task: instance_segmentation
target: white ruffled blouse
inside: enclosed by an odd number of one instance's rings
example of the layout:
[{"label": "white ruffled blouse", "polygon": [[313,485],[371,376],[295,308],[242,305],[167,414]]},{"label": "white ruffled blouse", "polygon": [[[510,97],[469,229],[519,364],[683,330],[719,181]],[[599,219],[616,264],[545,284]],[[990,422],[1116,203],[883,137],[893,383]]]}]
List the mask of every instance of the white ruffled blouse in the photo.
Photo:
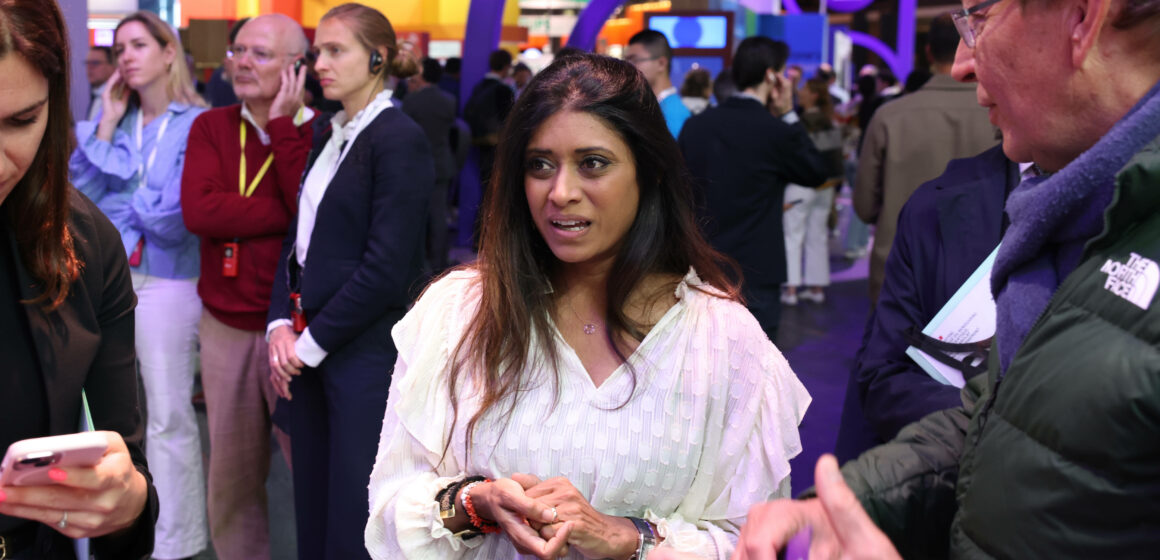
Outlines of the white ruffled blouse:
[{"label": "white ruffled blouse", "polygon": [[[479,304],[480,290],[476,271],[452,272],[430,287],[392,332],[399,353],[369,488],[370,518],[365,533],[366,546],[375,559],[522,559],[502,533],[462,541],[443,526],[435,496],[440,489],[465,476],[507,477],[514,473],[530,473],[542,479],[565,476],[597,510],[610,515],[644,517],[657,525],[665,545],[708,558],[729,559],[751,504],[789,495],[789,460],[802,450],[797,428],[811,399],[785,360],[744,306],[718,296],[691,271],[676,288],[677,303],[662,317],[627,361],[636,373],[635,391],[631,372],[623,365],[597,388],[575,353],[554,328],[552,333],[560,353],[558,401],[548,379],[541,378],[536,388],[521,394],[507,424],[490,414],[479,421],[471,452],[465,456],[465,426],[479,402],[469,387],[460,390],[460,414],[445,459],[440,463],[453,417],[448,391],[449,356]],[[567,558],[583,558],[574,550]]]}]

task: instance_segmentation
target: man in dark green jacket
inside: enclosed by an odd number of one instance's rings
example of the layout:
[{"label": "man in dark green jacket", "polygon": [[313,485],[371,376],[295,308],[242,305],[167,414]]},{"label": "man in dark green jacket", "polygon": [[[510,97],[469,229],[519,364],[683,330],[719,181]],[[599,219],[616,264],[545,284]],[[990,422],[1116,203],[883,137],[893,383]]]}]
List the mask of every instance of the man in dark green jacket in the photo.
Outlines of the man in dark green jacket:
[{"label": "man in dark green jacket", "polygon": [[1010,195],[1006,208],[1010,221],[990,280],[997,304],[997,329],[988,376],[978,376],[963,390],[963,407],[934,413],[904,429],[895,440],[873,449],[841,469],[845,480],[868,517],[831,498],[765,503],[752,509],[735,558],[770,559],[789,537],[806,527],[813,528],[812,560],[841,552],[845,558],[1048,558],[1155,558],[1160,548],[1160,304],[1155,296],[1160,279],[1160,32],[1160,0],[967,0],[956,22],[962,37],[952,74],[961,81],[978,82],[978,99],[1003,132],[1005,153],[1014,161],[1033,161],[1040,174],[1026,178]]}]

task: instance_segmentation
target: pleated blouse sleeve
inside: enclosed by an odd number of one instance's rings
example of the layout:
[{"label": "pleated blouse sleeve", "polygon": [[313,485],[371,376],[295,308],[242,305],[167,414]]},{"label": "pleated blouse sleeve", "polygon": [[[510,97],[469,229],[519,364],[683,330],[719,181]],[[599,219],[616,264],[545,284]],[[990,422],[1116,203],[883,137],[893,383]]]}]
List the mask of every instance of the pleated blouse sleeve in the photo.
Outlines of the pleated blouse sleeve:
[{"label": "pleated blouse sleeve", "polygon": [[70,158],[70,178],[76,188],[95,202],[100,203],[107,193],[125,191],[133,185],[131,181],[137,172],[142,159],[125,128],[126,119],[115,129],[113,138],[109,143],[96,136],[97,121],[83,121],[76,124],[77,146]]},{"label": "pleated blouse sleeve", "polygon": [[483,538],[465,540],[455,537],[443,524],[435,497],[441,489],[465,476],[454,449],[444,450],[452,420],[452,409],[448,393],[449,354],[453,351],[465,324],[477,306],[479,292],[474,271],[457,271],[449,274],[428,288],[409,312],[391,331],[399,354],[392,379],[376,460],[369,484],[369,520],[365,530],[365,545],[374,559],[452,559],[464,557],[470,549],[482,544]]},{"label": "pleated blouse sleeve", "polygon": [[709,408],[704,450],[692,486],[675,513],[663,517],[648,510],[646,516],[665,538],[662,546],[692,553],[700,557],[728,560],[732,554],[750,507],[763,501],[790,497],[790,460],[802,450],[798,429],[811,398],[781,353],[766,337],[755,318],[741,304],[704,294],[694,295],[691,289],[685,297],[693,296],[688,321],[703,339],[700,351],[692,352],[688,371],[711,372],[706,389],[713,403]]}]

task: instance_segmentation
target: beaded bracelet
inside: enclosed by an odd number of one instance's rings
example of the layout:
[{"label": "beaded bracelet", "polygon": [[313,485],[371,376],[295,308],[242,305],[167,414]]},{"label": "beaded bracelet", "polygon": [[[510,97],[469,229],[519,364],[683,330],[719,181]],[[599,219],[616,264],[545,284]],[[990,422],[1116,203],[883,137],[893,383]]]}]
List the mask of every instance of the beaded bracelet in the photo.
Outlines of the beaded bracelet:
[{"label": "beaded bracelet", "polygon": [[478,516],[470,495],[471,490],[477,485],[486,482],[492,482],[491,478],[480,481],[474,481],[464,486],[460,492],[462,503],[469,519],[470,524],[484,533],[500,533],[500,528],[495,522],[487,521]]}]

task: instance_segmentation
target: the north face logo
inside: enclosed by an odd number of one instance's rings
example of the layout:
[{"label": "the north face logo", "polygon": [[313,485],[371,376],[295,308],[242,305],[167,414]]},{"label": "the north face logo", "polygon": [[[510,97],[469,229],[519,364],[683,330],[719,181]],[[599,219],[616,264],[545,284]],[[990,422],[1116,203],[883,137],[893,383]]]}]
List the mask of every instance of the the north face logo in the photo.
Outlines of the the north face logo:
[{"label": "the north face logo", "polygon": [[1131,253],[1127,263],[1120,263],[1109,259],[1099,271],[1108,275],[1105,285],[1105,289],[1141,308],[1146,310],[1150,305],[1160,283],[1160,268],[1155,261],[1145,258],[1135,253]]}]

